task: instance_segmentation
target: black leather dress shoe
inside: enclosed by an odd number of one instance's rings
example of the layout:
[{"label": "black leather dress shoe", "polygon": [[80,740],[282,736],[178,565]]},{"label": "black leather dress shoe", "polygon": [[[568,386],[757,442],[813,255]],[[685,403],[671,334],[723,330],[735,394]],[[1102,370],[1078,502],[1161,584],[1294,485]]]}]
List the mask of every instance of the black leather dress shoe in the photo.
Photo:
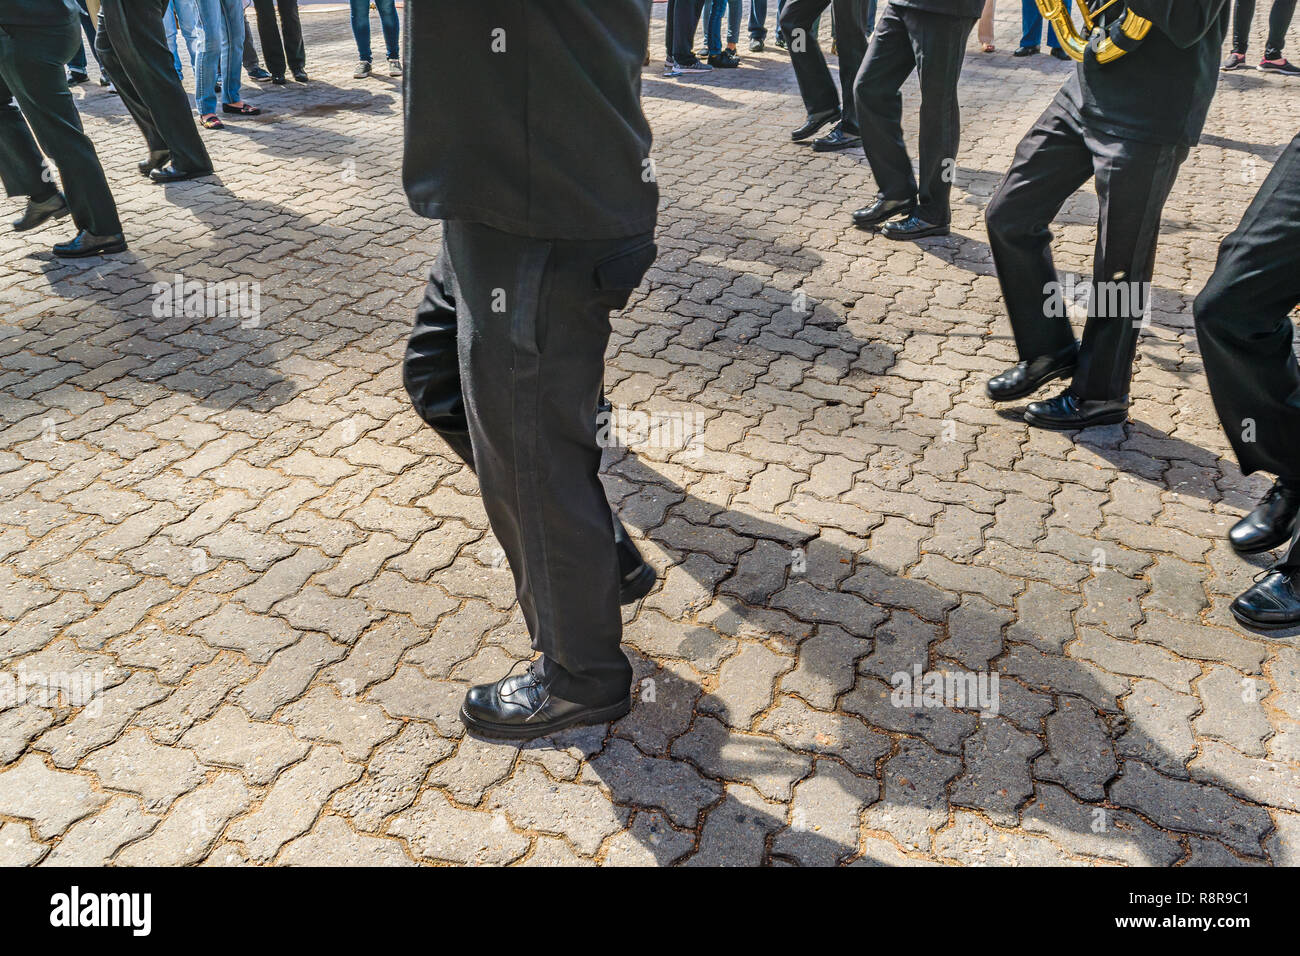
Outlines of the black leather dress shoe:
[{"label": "black leather dress shoe", "polygon": [[1240,554],[1253,554],[1270,550],[1288,542],[1292,538],[1300,508],[1300,483],[1288,483],[1279,479],[1254,509],[1233,526],[1229,533],[1229,540],[1233,548]]},{"label": "black leather dress shoe", "polygon": [[831,152],[851,148],[860,147],[862,143],[860,136],[845,133],[842,126],[838,124],[825,136],[814,140],[812,147],[815,152]]},{"label": "black leather dress shoe", "polygon": [[284,74],[273,74],[271,77],[271,82],[275,85],[286,85],[287,81]]},{"label": "black leather dress shoe", "polygon": [[1230,609],[1236,619],[1249,627],[1267,630],[1286,628],[1300,624],[1300,568],[1281,569],[1275,568],[1266,573],[1253,585],[1232,602]]},{"label": "black leather dress shoe", "polygon": [[162,168],[166,166],[170,163],[170,154],[166,152],[150,153],[147,159],[138,163],[137,167],[143,177],[148,178],[153,170]]},{"label": "black leather dress shoe", "polygon": [[657,577],[652,567],[646,562],[619,519],[614,516],[614,535],[620,575],[620,587],[619,600],[621,605],[631,604],[648,594],[655,584]]},{"label": "black leather dress shoe", "polygon": [[1081,400],[1067,389],[1060,395],[1049,400],[1031,403],[1025,411],[1024,420],[1032,426],[1056,430],[1069,430],[1123,423],[1128,419],[1129,402],[1127,398],[1116,400]]},{"label": "black leather dress shoe", "polygon": [[292,75],[295,81],[301,83],[305,83],[309,82],[308,74],[303,70],[292,70]]},{"label": "black leather dress shoe", "polygon": [[821,113],[809,115],[804,125],[791,132],[791,140],[797,142],[811,137],[827,125],[838,120],[840,116],[840,109],[833,109]]},{"label": "black leather dress shoe", "polygon": [[193,171],[178,170],[172,163],[161,168],[152,170],[149,174],[149,178],[155,183],[164,184],[190,180],[212,175],[213,169]]},{"label": "black leather dress shoe", "polygon": [[79,258],[124,252],[127,248],[124,236],[120,233],[108,236],[96,236],[82,229],[75,238],[65,243],[56,244],[53,248],[53,254],[61,258]]},{"label": "black leather dress shoe", "polygon": [[884,237],[895,240],[916,240],[928,237],[949,235],[951,230],[949,224],[936,224],[928,222],[913,214],[904,219],[887,222],[880,231]]},{"label": "black leather dress shoe", "polygon": [[1066,61],[1071,59],[1068,53],[1066,53],[1061,47],[1052,47],[1050,51],[1051,56],[1059,60]]},{"label": "black leather dress shoe", "polygon": [[1040,47],[1036,45],[1030,46],[1022,46],[1018,48],[1012,54],[1013,57],[1025,57],[1037,55],[1040,51]]},{"label": "black leather dress shoe", "polygon": [[878,195],[873,203],[868,206],[856,210],[851,214],[854,225],[859,228],[868,229],[873,229],[893,218],[910,215],[915,208],[916,202],[913,198],[890,200]]},{"label": "black leather dress shoe", "polygon": [[69,215],[69,211],[64,196],[57,190],[53,195],[39,201],[30,199],[27,203],[22,217],[12,223],[14,231],[19,232],[29,231],[38,227],[53,218]]},{"label": "black leather dress shoe", "polygon": [[477,685],[470,688],[462,705],[460,717],[467,728],[485,736],[514,739],[528,739],[548,735],[569,727],[609,722],[625,715],[630,711],[630,696],[624,696],[614,703],[602,706],[588,706],[564,700],[548,693],[532,665],[524,674],[506,677],[492,684]]},{"label": "black leather dress shoe", "polygon": [[1024,361],[992,378],[986,384],[986,392],[991,399],[1002,402],[1016,400],[1032,394],[1049,381],[1072,376],[1076,365],[1078,350],[1077,345],[1061,353],[1036,358],[1030,361]]}]

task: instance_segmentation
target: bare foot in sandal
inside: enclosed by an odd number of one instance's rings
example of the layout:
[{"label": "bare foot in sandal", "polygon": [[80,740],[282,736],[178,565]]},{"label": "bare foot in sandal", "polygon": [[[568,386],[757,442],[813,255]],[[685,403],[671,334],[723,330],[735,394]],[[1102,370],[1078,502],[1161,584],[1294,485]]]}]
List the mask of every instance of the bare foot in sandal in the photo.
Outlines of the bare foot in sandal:
[{"label": "bare foot in sandal", "polygon": [[216,114],[206,114],[201,117],[201,124],[205,129],[214,130],[219,130],[224,128],[224,124]]}]

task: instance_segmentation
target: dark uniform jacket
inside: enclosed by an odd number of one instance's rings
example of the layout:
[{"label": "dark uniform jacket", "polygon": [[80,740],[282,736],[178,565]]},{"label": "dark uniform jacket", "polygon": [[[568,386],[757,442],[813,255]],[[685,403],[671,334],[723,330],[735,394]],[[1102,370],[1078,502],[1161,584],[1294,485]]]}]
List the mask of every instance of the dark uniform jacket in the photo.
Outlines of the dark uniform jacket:
[{"label": "dark uniform jacket", "polygon": [[80,11],[73,0],[0,0],[0,26],[60,26],[72,21],[76,22]]},{"label": "dark uniform jacket", "polygon": [[889,0],[895,6],[916,9],[970,19],[977,19],[981,16],[985,0]]},{"label": "dark uniform jacket", "polygon": [[542,239],[616,239],[654,231],[659,194],[650,157],[651,133],[640,104],[641,74],[648,33],[650,0],[413,0],[407,4],[404,185],[412,209],[429,218],[474,221],[513,234]]},{"label": "dark uniform jacket", "polygon": [[1120,138],[1145,142],[1191,146],[1198,142],[1217,83],[1219,59],[1228,27],[1230,3],[1226,0],[1128,0],[1128,8],[1154,25],[1138,48],[1107,64],[1099,64],[1089,52],[1062,89],[1059,100],[1089,127]]}]

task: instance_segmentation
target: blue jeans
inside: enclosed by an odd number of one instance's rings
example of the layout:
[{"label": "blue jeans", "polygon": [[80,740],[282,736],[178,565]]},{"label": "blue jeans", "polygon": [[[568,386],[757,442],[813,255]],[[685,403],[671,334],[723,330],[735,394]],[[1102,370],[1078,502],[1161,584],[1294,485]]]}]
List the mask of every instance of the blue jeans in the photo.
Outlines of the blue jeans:
[{"label": "blue jeans", "polygon": [[[768,33],[765,25],[767,13],[768,0],[750,0],[748,31],[751,38],[764,39]],[[776,15],[778,24],[781,10],[785,4],[785,0],[776,0]],[[777,32],[780,37],[779,25],[778,25]]]},{"label": "blue jeans", "polygon": [[[360,60],[367,62],[372,62],[370,13],[371,0],[351,0],[351,24]],[[395,0],[374,0],[374,5],[378,12],[384,37],[388,59],[400,59],[400,24],[395,5]]]},{"label": "blue jeans", "polygon": [[188,51],[191,67],[197,76],[197,55],[200,32],[196,0],[171,0],[164,14],[164,30],[168,46],[173,56],[174,67],[179,77],[183,78],[183,68],[178,46],[177,37],[178,31],[184,40]]},{"label": "blue jeans", "polygon": [[719,54],[722,50],[721,33],[721,24],[724,11],[729,13],[728,42],[733,44],[738,41],[742,11],[742,0],[707,0],[704,13],[706,24],[706,46],[709,55]]},{"label": "blue jeans", "polygon": [[[90,42],[90,48],[98,63],[98,54],[94,48],[94,44],[96,29],[94,20],[90,17],[86,0],[77,0],[82,29],[86,37]],[[85,73],[87,69],[86,44],[82,42],[73,58],[69,61],[68,66],[76,72]],[[102,63],[100,67],[102,74]]]},{"label": "blue jeans", "polygon": [[198,55],[196,101],[200,116],[216,113],[217,102],[216,85],[219,60],[222,79],[222,102],[233,103],[240,101],[241,93],[243,47],[244,40],[243,7],[240,0],[197,0],[202,37]]},{"label": "blue jeans", "polygon": [[[1033,47],[1041,45],[1043,30],[1043,18],[1034,0],[1022,0],[1022,19],[1023,33],[1020,44],[1023,47]],[[1047,28],[1047,46],[1059,49],[1060,43],[1050,23]],[[1065,0],[1065,7],[1068,12],[1071,5],[1070,0]]]}]

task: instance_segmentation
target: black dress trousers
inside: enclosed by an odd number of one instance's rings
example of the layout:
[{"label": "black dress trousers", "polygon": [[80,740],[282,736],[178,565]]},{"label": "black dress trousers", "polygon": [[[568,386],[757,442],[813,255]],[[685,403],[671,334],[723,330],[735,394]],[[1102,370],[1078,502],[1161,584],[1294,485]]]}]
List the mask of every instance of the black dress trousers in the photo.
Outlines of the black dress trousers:
[{"label": "black dress trousers", "polygon": [[[810,115],[840,109],[842,128],[847,135],[859,136],[859,127],[853,93],[853,84],[867,48],[867,36],[873,28],[875,0],[789,0],[779,14],[779,29],[787,39],[793,68],[806,111]],[[839,65],[839,91],[836,86],[817,38],[812,35],[812,27],[833,2]]]},{"label": "black dress trousers", "polygon": [[122,232],[115,203],[93,144],[85,134],[67,80],[65,65],[80,43],[79,26],[72,20],[62,26],[0,27],[0,177],[8,195],[44,198],[55,188],[45,177],[42,149],[58,168],[75,226],[100,237]]},{"label": "black dress trousers", "polygon": [[[253,0],[257,16],[259,37],[267,70],[277,76],[283,76],[287,70],[296,71],[305,70],[306,57],[297,0]],[[276,11],[278,7],[280,24],[277,28]]]},{"label": "black dress trousers", "polygon": [[985,209],[989,243],[1021,361],[1065,351],[1075,340],[1069,317],[1059,305],[1061,285],[1050,253],[1051,223],[1067,198],[1090,178],[1095,178],[1099,209],[1092,296],[1071,391],[1082,400],[1119,400],[1128,396],[1133,362],[1152,273],[1162,209],[1189,148],[1183,145],[1136,142],[1089,129],[1062,104],[1060,93],[1018,145],[1012,166]]},{"label": "black dress trousers", "polygon": [[178,170],[195,173],[211,171],[212,164],[195,123],[189,99],[174,68],[172,55],[165,40],[163,21],[167,0],[102,0],[95,43],[100,60],[130,113],[146,139],[150,153],[158,158],[166,155]]},{"label": "black dress trousers", "polygon": [[1198,341],[1212,397],[1222,425],[1245,474],[1261,470],[1300,483],[1300,372],[1294,350],[1291,313],[1300,302],[1300,138],[1298,134],[1279,158],[1237,227],[1221,244],[1214,272],[1195,302],[1194,311]]},{"label": "black dress trousers", "polygon": [[420,305],[404,362],[404,383],[417,411],[478,474],[484,507],[514,575],[516,590],[547,689],[564,699],[588,705],[604,705],[627,698],[633,672],[620,647],[619,577],[610,506],[598,474],[602,454],[595,427],[612,311],[623,307],[656,256],[652,235],[600,240],[548,240],[518,236],[472,222],[446,221],[442,249]]},{"label": "black dress trousers", "polygon": [[[918,201],[916,215],[928,222],[945,226],[951,220],[950,195],[960,136],[960,117],[957,91],[967,40],[977,20],[892,4],[886,5],[853,87],[864,151],[881,194],[888,200],[914,199]],[[901,86],[915,69],[918,73],[921,96],[919,123],[919,183],[903,140]]]}]

